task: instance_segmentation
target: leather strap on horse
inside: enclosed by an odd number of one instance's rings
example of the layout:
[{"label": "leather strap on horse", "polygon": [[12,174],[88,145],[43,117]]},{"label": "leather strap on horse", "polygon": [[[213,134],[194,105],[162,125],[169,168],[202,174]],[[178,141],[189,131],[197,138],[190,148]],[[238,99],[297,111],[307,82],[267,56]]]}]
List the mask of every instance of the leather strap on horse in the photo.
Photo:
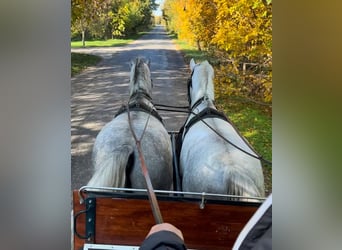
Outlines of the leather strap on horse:
[{"label": "leather strap on horse", "polygon": [[163,121],[161,117],[155,109],[149,106],[143,102],[134,102],[127,105],[123,105],[118,111],[115,116],[116,117],[121,114],[125,112],[128,112],[128,108],[130,110],[142,111],[147,113],[150,114],[156,118],[162,123],[163,123]]},{"label": "leather strap on horse", "polygon": [[149,199],[152,211],[156,224],[160,224],[164,222],[163,221],[160,211],[159,207],[149,175],[148,170],[146,166],[143,154],[141,148],[141,140],[142,140],[148,124],[151,113],[149,115],[140,139],[138,139],[133,129],[130,114],[129,106],[127,106],[128,120],[130,129],[136,143],[136,144],[138,151],[141,168],[144,176],[147,188],[148,197]]},{"label": "leather strap on horse", "polygon": [[[204,122],[203,120],[207,118],[218,118],[226,121],[232,124],[230,120],[228,119],[224,113],[212,108],[208,107],[200,112],[200,113],[196,114],[191,111],[190,111],[189,115],[194,113],[194,117],[186,124],[186,121],[184,124],[180,129],[178,134],[176,137],[176,151],[177,159],[181,158],[180,157],[180,153],[183,141],[183,139],[189,130],[194,124],[200,121]],[[195,108],[199,105],[202,100],[203,102],[203,98],[202,98],[192,106]],[[209,124],[204,123],[207,125]]]},{"label": "leather strap on horse", "polygon": [[190,128],[192,126],[199,121],[200,121],[207,118],[218,118],[228,122],[231,123],[225,115],[224,113],[212,108],[208,108],[210,107],[203,109],[203,110],[192,118],[184,127],[184,133],[183,137],[185,137],[186,134]]}]

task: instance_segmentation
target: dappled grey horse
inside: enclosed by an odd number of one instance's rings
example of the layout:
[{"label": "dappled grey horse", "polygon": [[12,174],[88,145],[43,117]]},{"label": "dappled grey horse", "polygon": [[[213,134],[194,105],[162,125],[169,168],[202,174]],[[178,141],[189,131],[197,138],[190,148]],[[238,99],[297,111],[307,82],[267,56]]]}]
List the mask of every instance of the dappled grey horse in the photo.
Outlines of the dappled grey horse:
[{"label": "dappled grey horse", "polygon": [[192,58],[190,65],[192,73],[188,83],[188,95],[191,112],[181,132],[182,140],[182,144],[180,154],[180,170],[182,178],[182,185],[183,191],[200,192],[235,195],[253,197],[264,197],[264,180],[261,163],[256,153],[223,114],[217,110],[214,104],[214,83],[213,85],[214,72],[213,67],[206,61],[196,64]]},{"label": "dappled grey horse", "polygon": [[137,139],[141,139],[141,149],[143,153],[152,184],[155,189],[159,189],[168,190],[172,189],[172,179],[173,175],[172,162],[172,149],[169,135],[164,126],[161,118],[158,114],[152,102],[151,94],[152,92],[152,84],[149,63],[142,58],[137,58],[131,62],[130,81],[130,98],[128,104],[123,106],[116,115],[114,119],[103,127],[96,138],[93,149],[92,157],[94,168],[94,173],[87,185],[92,186],[120,187],[135,188],[146,188],[145,180],[141,170],[139,157],[133,133],[136,135]]}]

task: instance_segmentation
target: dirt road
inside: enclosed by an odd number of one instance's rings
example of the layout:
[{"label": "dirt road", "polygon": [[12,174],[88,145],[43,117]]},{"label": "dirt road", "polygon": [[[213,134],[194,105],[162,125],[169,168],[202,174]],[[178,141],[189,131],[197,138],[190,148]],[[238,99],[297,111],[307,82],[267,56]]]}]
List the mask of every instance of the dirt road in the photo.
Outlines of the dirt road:
[{"label": "dirt road", "polygon": [[[154,87],[152,97],[154,103],[183,106],[187,105],[186,88],[186,81],[189,74],[189,69],[185,64],[182,56],[170,39],[162,26],[157,26],[152,31],[130,44],[122,47],[72,49],[72,52],[95,54],[103,57],[101,63],[94,67],[89,68],[79,75],[71,79],[71,163],[72,189],[76,189],[86,184],[91,176],[91,152],[93,144],[97,134],[105,124],[112,120],[119,107],[128,100],[129,66],[129,62],[137,56],[143,56],[151,59],[151,70]],[[165,112],[160,112],[167,129],[177,131],[185,121],[186,115],[181,113]]]}]

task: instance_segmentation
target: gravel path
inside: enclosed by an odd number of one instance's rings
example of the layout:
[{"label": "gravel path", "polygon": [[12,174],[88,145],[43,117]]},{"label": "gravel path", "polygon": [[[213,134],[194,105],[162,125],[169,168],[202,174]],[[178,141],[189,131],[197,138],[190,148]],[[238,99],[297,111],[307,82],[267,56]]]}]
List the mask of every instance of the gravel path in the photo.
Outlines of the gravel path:
[{"label": "gravel path", "polygon": [[[152,96],[154,103],[183,106],[188,104],[186,94],[186,85],[189,74],[189,70],[183,59],[181,54],[167,35],[163,26],[156,26],[152,31],[126,46],[108,48],[90,48],[72,49],[72,52],[87,53],[101,56],[103,59],[98,65],[87,69],[79,75],[71,79],[71,163],[72,189],[77,189],[86,184],[90,178],[92,173],[91,158],[92,147],[97,134],[105,124],[112,120],[119,107],[128,100],[129,66],[130,60],[138,56],[143,56],[151,59],[151,70],[154,87]],[[164,112],[160,112],[168,131],[178,131],[184,122],[186,117],[184,113]]]}]

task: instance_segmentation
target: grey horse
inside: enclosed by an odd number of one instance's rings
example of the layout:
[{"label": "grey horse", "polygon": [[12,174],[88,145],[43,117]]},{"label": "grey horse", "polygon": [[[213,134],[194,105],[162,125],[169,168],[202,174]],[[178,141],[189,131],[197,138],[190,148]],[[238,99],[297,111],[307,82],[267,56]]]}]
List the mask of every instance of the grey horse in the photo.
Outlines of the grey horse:
[{"label": "grey horse", "polygon": [[[190,67],[192,74],[188,84],[188,91],[189,103],[191,106],[191,113],[185,123],[184,129],[181,133],[182,139],[182,144],[180,152],[180,170],[182,178],[182,185],[183,191],[198,192],[202,192],[252,197],[264,197],[264,180],[261,162],[254,151],[245,140],[240,135],[224,115],[217,110],[214,104],[214,86],[213,82],[214,74],[214,68],[206,61],[197,65],[193,59],[190,62]],[[240,148],[240,149],[227,142],[227,140]]]},{"label": "grey horse", "polygon": [[121,108],[114,119],[103,127],[97,136],[93,148],[92,160],[94,167],[94,173],[87,185],[89,186],[139,188],[146,188],[145,180],[141,170],[138,152],[133,134],[141,141],[141,147],[153,188],[163,190],[171,190],[173,178],[172,159],[172,149],[169,135],[162,122],[161,118],[153,105],[151,96],[152,90],[152,85],[150,69],[150,62],[139,57],[131,62],[130,81],[130,97],[128,103]]}]

